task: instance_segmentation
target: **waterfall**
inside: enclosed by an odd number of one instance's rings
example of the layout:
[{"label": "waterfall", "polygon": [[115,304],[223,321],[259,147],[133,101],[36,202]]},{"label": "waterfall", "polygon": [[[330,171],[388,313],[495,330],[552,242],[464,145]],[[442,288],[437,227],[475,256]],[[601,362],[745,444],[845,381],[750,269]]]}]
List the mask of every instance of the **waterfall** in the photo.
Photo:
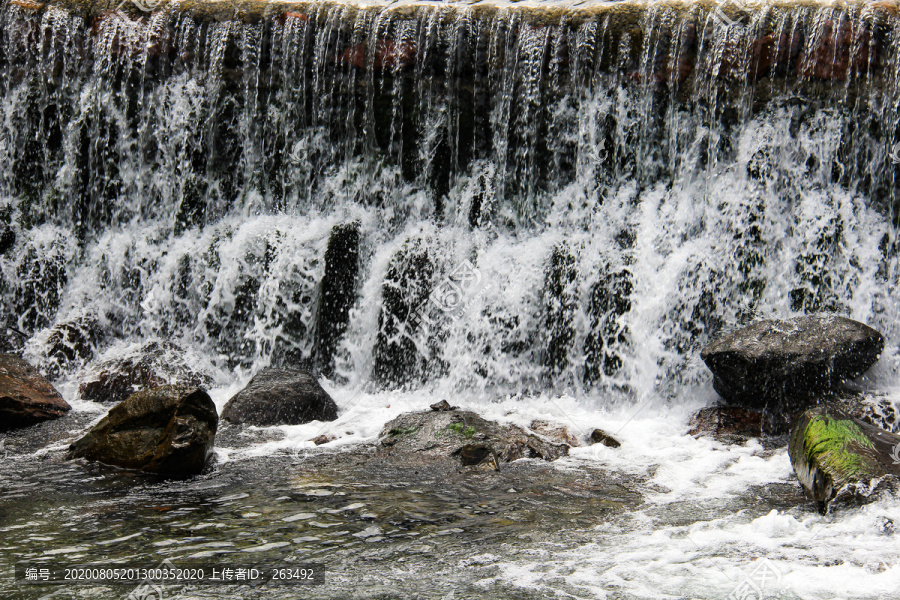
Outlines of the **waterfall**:
[{"label": "waterfall", "polygon": [[[900,65],[897,10],[878,3],[599,3],[572,7],[428,3],[381,6],[334,2],[166,3],[147,11],[139,3],[4,0],[0,14],[0,314],[6,325],[23,334],[36,357],[55,325],[89,323],[97,353],[150,338],[164,338],[199,352],[225,372],[251,373],[271,364],[310,368],[340,383],[453,390],[490,396],[555,389],[612,399],[682,398],[709,382],[698,351],[714,335],[765,316],[836,312],[868,323],[885,333],[888,349],[876,376],[894,382],[900,326],[898,244]],[[59,376],[70,377],[86,360],[62,360]]]}]

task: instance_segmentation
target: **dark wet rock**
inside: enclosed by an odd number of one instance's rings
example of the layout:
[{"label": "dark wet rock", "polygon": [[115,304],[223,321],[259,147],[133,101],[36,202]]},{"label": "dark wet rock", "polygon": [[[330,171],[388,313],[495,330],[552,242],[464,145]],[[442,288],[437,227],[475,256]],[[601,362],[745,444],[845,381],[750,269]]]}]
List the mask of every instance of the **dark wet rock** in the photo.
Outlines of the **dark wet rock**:
[{"label": "dark wet rock", "polygon": [[21,355],[24,349],[25,343],[29,336],[12,328],[0,329],[0,354],[8,354]]},{"label": "dark wet rock", "polygon": [[566,444],[571,447],[575,447],[580,446],[578,438],[564,425],[543,420],[535,420],[530,423],[529,428],[535,433],[547,439],[556,443]]},{"label": "dark wet rock", "polygon": [[585,359],[583,380],[586,385],[592,385],[602,380],[603,376],[612,377],[617,373],[623,364],[623,355],[628,342],[628,331],[625,316],[631,309],[631,295],[633,291],[632,276],[630,271],[626,269],[613,270],[608,264],[601,268],[597,281],[591,287],[591,293],[587,312],[590,318],[590,333],[586,338],[584,344]]},{"label": "dark wet rock", "polygon": [[482,444],[466,444],[452,454],[458,457],[463,466],[482,466],[485,468],[493,470],[499,470],[499,466],[496,454],[490,446]]},{"label": "dark wet rock", "polygon": [[590,437],[591,444],[595,444],[599,443],[612,448],[617,448],[621,446],[620,442],[600,429],[594,429],[591,434]]},{"label": "dark wet rock", "polygon": [[869,53],[871,42],[871,35],[867,27],[848,20],[839,20],[827,19],[818,24],[816,34],[811,36],[797,62],[796,70],[798,76],[826,80],[844,80],[854,73],[866,70],[869,60]]},{"label": "dark wet rock", "polygon": [[23,251],[16,268],[16,282],[12,299],[14,310],[17,317],[17,327],[27,332],[34,332],[50,325],[50,320],[58,309],[63,292],[68,282],[68,276],[65,243],[62,239],[54,241],[49,250],[38,250],[33,244],[29,244]]},{"label": "dark wet rock", "polygon": [[323,421],[331,421],[337,419],[338,407],[312,375],[304,371],[294,370],[266,369],[253,377],[245,388],[228,401],[222,412],[222,418],[231,422],[260,426],[283,425],[296,425],[316,420]]},{"label": "dark wet rock", "polygon": [[769,33],[753,39],[748,46],[745,40],[739,37],[729,37],[723,40],[722,57],[720,62],[711,65],[716,75],[720,78],[736,81],[741,81],[745,80],[754,81],[769,74],[772,70],[783,71],[787,66],[789,59],[794,58],[800,51],[800,39],[791,39],[785,34]]},{"label": "dark wet rock", "polygon": [[154,388],[163,385],[183,385],[197,387],[207,387],[212,384],[212,378],[195,372],[185,363],[181,349],[171,343],[154,341],[146,344],[136,351],[119,358],[106,361],[90,369],[89,373],[82,381],[78,389],[81,399],[99,402],[121,402],[137,391]]},{"label": "dark wet rock", "polygon": [[577,291],[577,281],[578,277],[577,260],[572,250],[565,244],[559,244],[553,248],[546,269],[541,301],[542,357],[542,361],[551,380],[560,375],[569,365],[569,355],[575,335],[575,315],[578,302]]},{"label": "dark wet rock", "polygon": [[198,387],[165,385],[136,393],[110,410],[108,414],[85,435],[70,446],[68,458],[83,458],[111,465],[176,477],[195,475],[203,470],[211,453],[218,424],[218,418],[215,406],[207,393]]},{"label": "dark wet rock", "polygon": [[713,406],[700,409],[691,419],[688,434],[694,436],[708,436],[724,442],[731,442],[744,441],[753,437],[758,437],[770,432],[764,431],[765,418],[762,412],[734,406]]},{"label": "dark wet rock", "polygon": [[320,435],[310,440],[317,446],[325,444],[335,440],[336,438],[335,436],[327,435]]},{"label": "dark wet rock", "polygon": [[427,312],[430,308],[426,304],[432,292],[436,270],[435,264],[429,253],[429,240],[415,238],[406,242],[392,258],[382,288],[382,307],[379,319],[379,331],[375,341],[373,375],[376,382],[385,387],[406,385],[416,381],[424,381],[431,362],[425,355],[437,350],[432,346],[437,342],[428,335],[428,329],[423,320],[429,318]]},{"label": "dark wet rock", "polygon": [[360,69],[371,67],[376,71],[389,70],[405,70],[416,63],[417,47],[414,41],[402,41],[398,42],[385,38],[379,38],[374,47],[374,51],[370,52],[367,43],[363,42],[346,49],[341,55],[341,62],[347,65],[352,65]]},{"label": "dark wet rock", "polygon": [[820,511],[824,512],[836,501],[864,501],[874,497],[878,491],[897,488],[900,481],[900,436],[882,430],[866,422],[818,407],[807,411],[800,417],[791,437],[789,453],[796,474],[807,496],[816,503]]},{"label": "dark wet rock", "polygon": [[4,225],[0,231],[0,255],[4,255],[8,252],[15,246],[16,238],[16,234],[10,225]]},{"label": "dark wet rock", "polygon": [[5,354],[17,354],[17,348],[13,344],[8,336],[0,334],[0,353]]},{"label": "dark wet rock", "polygon": [[442,400],[438,402],[430,405],[431,410],[436,411],[448,411],[455,410],[459,407],[451,406],[446,400]]},{"label": "dark wet rock", "polygon": [[[737,406],[720,405],[703,408],[694,415],[690,422],[689,436],[709,436],[724,442],[731,443],[742,442],[754,437],[781,436],[789,433],[791,428],[803,411],[774,416],[760,411]],[[842,393],[824,394],[810,401],[817,406],[860,420],[892,433],[900,433],[900,419],[897,408],[893,400],[887,397],[844,392]]]},{"label": "dark wet rock", "polygon": [[708,345],[700,355],[714,375],[714,387],[727,403],[779,415],[800,411],[816,403],[816,398],[823,393],[837,389],[846,381],[858,377],[877,361],[884,347],[884,338],[880,333],[861,323],[839,316],[803,316],[788,320],[763,320],[734,332]]},{"label": "dark wet rock", "polygon": [[319,370],[325,376],[333,375],[335,353],[338,345],[346,330],[349,320],[350,311],[356,299],[356,289],[359,267],[360,223],[356,221],[337,225],[332,229],[325,255],[325,264],[316,323],[316,358]]},{"label": "dark wet rock", "polygon": [[18,356],[0,353],[0,432],[32,425],[46,420],[57,419],[69,411],[70,407],[55,388],[30,364]]},{"label": "dark wet rock", "polygon": [[401,453],[415,456],[421,459],[435,459],[456,456],[465,464],[479,464],[490,455],[498,463],[505,463],[524,458],[539,458],[550,461],[568,454],[569,445],[548,441],[515,425],[501,424],[487,420],[470,411],[453,410],[449,411],[427,411],[403,414],[386,424],[381,434],[381,444],[390,453]]},{"label": "dark wet rock", "polygon": [[98,344],[103,336],[103,327],[95,315],[88,313],[69,320],[56,324],[38,338],[39,351],[43,352],[44,357],[41,363],[41,368],[50,378],[57,378],[65,372],[82,366],[93,358]]}]

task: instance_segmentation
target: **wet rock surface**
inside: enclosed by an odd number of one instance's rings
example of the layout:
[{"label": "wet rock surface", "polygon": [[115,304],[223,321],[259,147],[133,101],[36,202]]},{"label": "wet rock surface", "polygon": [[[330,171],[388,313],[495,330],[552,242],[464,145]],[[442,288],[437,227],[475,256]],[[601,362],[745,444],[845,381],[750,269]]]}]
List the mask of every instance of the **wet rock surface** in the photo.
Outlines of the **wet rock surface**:
[{"label": "wet rock surface", "polygon": [[769,432],[765,430],[765,420],[762,412],[734,406],[714,406],[704,408],[699,411],[691,418],[689,435],[698,436],[708,436],[726,442],[738,442],[754,437],[759,437]]},{"label": "wet rock surface", "polygon": [[175,344],[154,341],[146,344],[135,352],[120,358],[105,361],[90,369],[79,386],[79,394],[82,399],[100,402],[121,402],[137,391],[154,388],[163,385],[182,385],[198,387],[205,387],[211,385],[212,381],[210,377],[193,371],[185,363],[182,352]]},{"label": "wet rock surface", "polygon": [[895,400],[888,396],[879,394],[863,393],[856,394],[850,393],[830,395],[822,400],[822,405],[830,411],[860,420],[890,433],[900,434],[900,411]]},{"label": "wet rock surface", "polygon": [[487,461],[494,467],[523,458],[538,458],[551,461],[568,454],[569,445],[548,440],[514,425],[489,421],[470,411],[451,410],[447,411],[428,411],[403,414],[386,424],[380,436],[381,449],[388,455],[401,455],[409,459],[424,461],[455,457],[465,466],[475,466]]},{"label": "wet rock surface", "polygon": [[531,431],[548,440],[573,447],[577,447],[581,445],[576,435],[565,425],[544,420],[535,420],[530,423],[529,428]]},{"label": "wet rock surface", "polygon": [[321,285],[321,295],[317,319],[316,338],[316,347],[317,361],[321,373],[327,377],[333,374],[335,355],[339,341],[344,334],[349,322],[350,311],[355,300],[359,265],[360,223],[355,221],[337,225],[332,229],[325,255],[325,270]]},{"label": "wet rock surface", "polygon": [[241,423],[260,426],[303,424],[314,420],[331,421],[337,419],[338,407],[312,375],[304,371],[296,370],[266,369],[253,377],[245,388],[228,401],[222,412],[222,419],[235,423]]},{"label": "wet rock surface", "polygon": [[195,475],[204,470],[213,446],[218,420],[215,406],[205,391],[197,387],[168,385],[138,392],[111,409],[107,415],[85,435],[70,446],[67,458],[83,458],[101,463],[176,477]]},{"label": "wet rock surface", "polygon": [[59,418],[70,410],[70,406],[53,386],[32,366],[20,357],[7,354],[0,354],[0,431],[6,431],[36,424],[47,420]]},{"label": "wet rock surface", "polygon": [[[823,393],[837,389],[846,381],[860,376],[877,361],[884,347],[884,338],[880,333],[861,323],[839,316],[805,316],[787,320],[763,320],[716,340],[702,351],[701,357],[714,374],[714,388],[728,404],[759,410],[782,418],[816,404],[816,398]],[[784,422],[769,425],[775,430],[787,429]]]},{"label": "wet rock surface", "polygon": [[4,328],[0,330],[0,354],[11,354],[21,356],[25,343],[28,338],[26,334],[22,333],[10,328]]},{"label": "wet rock surface", "polygon": [[599,443],[612,448],[617,448],[621,446],[621,443],[613,437],[600,429],[594,429],[591,433],[589,438],[590,444],[595,444]]},{"label": "wet rock surface", "polygon": [[[709,436],[725,443],[742,443],[751,438],[762,438],[765,445],[779,444],[785,441],[790,431],[789,426],[796,422],[802,413],[796,412],[778,416],[769,415],[762,411],[736,406],[719,405],[703,408],[693,415],[690,421],[688,435],[699,436]],[[842,391],[834,393],[825,393],[810,402],[827,410],[858,419],[890,433],[900,433],[900,413],[894,401],[889,396]]]},{"label": "wet rock surface", "polygon": [[47,331],[37,337],[39,352],[42,356],[41,368],[49,377],[56,378],[67,371],[83,365],[94,357],[97,345],[103,337],[103,326],[94,314],[87,313],[72,319],[56,324]]},{"label": "wet rock surface", "polygon": [[897,489],[900,481],[900,436],[887,432],[861,420],[832,412],[820,407],[804,412],[791,435],[789,454],[796,474],[807,496],[816,503],[820,511],[825,513],[834,501],[863,501],[875,497],[876,493],[884,489]]}]

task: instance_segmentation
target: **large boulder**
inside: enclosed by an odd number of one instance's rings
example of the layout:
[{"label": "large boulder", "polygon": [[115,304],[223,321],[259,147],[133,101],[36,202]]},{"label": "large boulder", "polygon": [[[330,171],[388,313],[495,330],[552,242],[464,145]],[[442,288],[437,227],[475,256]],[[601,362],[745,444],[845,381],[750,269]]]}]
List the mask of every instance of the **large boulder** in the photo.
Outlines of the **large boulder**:
[{"label": "large boulder", "polygon": [[0,432],[28,426],[47,420],[59,418],[71,409],[70,407],[55,388],[30,364],[18,356],[0,353]]},{"label": "large boulder", "polygon": [[801,411],[813,404],[819,395],[839,388],[846,381],[858,377],[877,361],[884,347],[884,338],[880,333],[863,324],[844,317],[831,316],[803,316],[787,320],[763,320],[736,331],[708,345],[700,356],[714,374],[714,387],[727,403],[780,414]]},{"label": "large boulder", "polygon": [[68,458],[83,458],[112,465],[177,477],[190,476],[201,472],[206,465],[212,449],[218,422],[216,407],[206,392],[198,387],[165,385],[136,393],[110,410],[108,414],[84,436],[70,446]]},{"label": "large boulder", "polygon": [[863,500],[873,497],[874,493],[884,488],[896,488],[900,477],[900,437],[863,421],[818,407],[805,412],[799,419],[791,437],[789,453],[796,474],[807,496],[816,502],[819,509],[824,513],[835,500]]},{"label": "large boulder", "polygon": [[99,402],[121,402],[139,390],[155,388],[164,385],[183,385],[195,387],[207,387],[213,382],[210,377],[192,371],[185,362],[182,351],[176,346],[168,342],[151,341],[136,351],[103,362],[91,368],[83,378],[79,388],[79,394],[82,399]]},{"label": "large boulder", "polygon": [[302,370],[265,369],[252,378],[246,387],[229,400],[222,412],[222,418],[230,422],[261,426],[301,424],[316,420],[323,421],[331,421],[337,419],[338,407],[313,376]]},{"label": "large boulder", "polygon": [[453,409],[437,411],[433,410],[403,414],[386,424],[381,434],[381,445],[389,454],[398,453],[422,459],[456,458],[465,466],[486,465],[496,469],[499,464],[525,458],[539,458],[550,461],[568,454],[569,445],[527,431],[515,425],[498,423],[486,420],[473,412]]}]

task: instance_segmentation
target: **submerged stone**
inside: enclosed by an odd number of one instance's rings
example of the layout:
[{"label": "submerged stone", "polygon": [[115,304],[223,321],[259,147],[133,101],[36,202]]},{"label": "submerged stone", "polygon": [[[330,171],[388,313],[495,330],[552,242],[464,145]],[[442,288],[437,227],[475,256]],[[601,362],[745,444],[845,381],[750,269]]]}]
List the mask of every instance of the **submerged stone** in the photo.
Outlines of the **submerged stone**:
[{"label": "submerged stone", "polygon": [[47,420],[59,418],[71,409],[70,407],[55,388],[31,365],[20,357],[7,354],[0,354],[0,432],[32,425]]},{"label": "submerged stone", "polygon": [[338,412],[337,405],[311,374],[304,371],[296,370],[265,369],[252,378],[246,387],[228,401],[222,412],[222,418],[230,422],[261,426],[301,424],[316,420],[323,421],[332,421],[337,419]]},{"label": "submerged stone", "polygon": [[724,442],[733,442],[740,441],[770,433],[765,425],[766,421],[762,412],[735,406],[713,406],[701,409],[691,417],[689,435],[694,436],[709,436]]},{"label": "submerged stone", "polygon": [[[861,375],[877,361],[884,347],[884,338],[880,333],[866,325],[841,316],[803,316],[786,320],[762,320],[716,340],[702,351],[701,357],[714,374],[714,387],[727,403],[783,416],[800,411],[816,403],[816,398],[823,393],[836,390],[845,382]],[[782,429],[778,424],[773,424],[773,429]]]},{"label": "submerged stone", "polygon": [[820,511],[825,512],[835,500],[865,500],[871,498],[877,491],[891,487],[896,488],[900,475],[900,436],[882,430],[866,422],[828,411],[825,407],[806,411],[799,420],[792,434],[789,451],[792,464],[803,489],[809,498],[816,502]]},{"label": "submerged stone", "polygon": [[68,458],[83,458],[111,465],[177,477],[195,475],[203,470],[212,451],[218,420],[215,406],[206,392],[198,387],[167,385],[136,393],[110,410],[108,414],[85,435],[70,446]]}]

